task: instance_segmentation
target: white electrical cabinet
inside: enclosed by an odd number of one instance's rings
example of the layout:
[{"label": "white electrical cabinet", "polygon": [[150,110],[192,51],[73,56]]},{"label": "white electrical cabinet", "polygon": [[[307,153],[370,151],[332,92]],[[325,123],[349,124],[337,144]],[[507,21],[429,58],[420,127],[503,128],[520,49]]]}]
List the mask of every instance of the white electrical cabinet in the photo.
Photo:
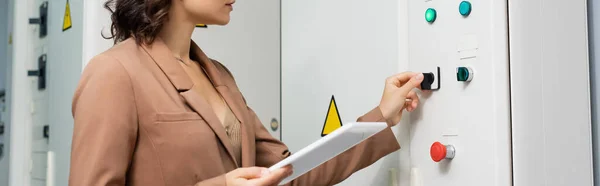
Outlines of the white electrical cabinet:
[{"label": "white electrical cabinet", "polygon": [[[282,139],[289,147],[291,152],[296,152],[321,138],[328,116],[338,116],[341,123],[352,122],[378,105],[383,92],[386,78],[397,73],[399,69],[406,69],[405,64],[399,64],[398,8],[399,0],[386,0],[374,2],[359,0],[336,0],[330,1],[312,0],[302,1],[282,1]],[[407,140],[400,140],[402,150],[391,154],[370,166],[356,173],[338,185],[346,185],[350,186],[363,185],[374,186],[395,184],[392,180],[405,178],[396,176],[400,168],[398,158],[400,154],[408,152]],[[395,127],[396,136],[404,136]]]},{"label": "white electrical cabinet", "polygon": [[554,186],[574,185],[581,186],[591,186],[593,176],[590,101],[590,78],[589,73],[587,0],[562,1],[558,0],[530,1],[508,0],[511,89],[512,149],[514,182],[516,186],[535,186],[539,185]]},{"label": "white electrical cabinet", "polygon": [[[436,80],[434,89],[439,81],[440,88],[422,93],[420,109],[410,115],[411,135],[411,145],[410,154],[413,182],[423,186],[430,185],[486,185],[507,186],[511,184],[510,133],[511,129],[510,112],[509,60],[506,2],[481,0],[462,3],[464,16],[459,9],[461,1],[409,1],[408,32],[409,44],[409,69],[413,71],[434,73]],[[447,156],[451,158],[452,150],[454,150],[454,159],[443,159]]]},{"label": "white electrical cabinet", "polygon": [[[532,1],[510,0],[418,0],[413,1],[381,1],[377,3],[367,3],[355,1],[322,1],[284,2],[282,18],[282,83],[283,140],[295,151],[318,139],[329,108],[331,97],[335,95],[336,109],[344,122],[353,120],[371,106],[375,105],[381,96],[378,83],[388,75],[404,71],[431,73],[435,79],[430,90],[421,92],[421,104],[419,109],[409,115],[396,132],[403,148],[399,150],[399,161],[388,161],[389,157],[354,175],[339,185],[393,185],[428,186],[432,185],[557,186],[569,185],[592,186],[592,160],[586,0],[564,1],[554,0]],[[399,170],[398,179],[387,179],[393,169]]]},{"label": "white electrical cabinet", "polygon": [[555,0],[533,1],[510,0],[505,1],[473,0],[469,1],[424,0],[420,1],[408,1],[408,43],[409,67],[411,71],[432,72],[440,86],[438,89],[421,93],[422,102],[418,111],[410,115],[411,134],[410,157],[411,167],[410,175],[412,186],[444,185],[545,186],[577,185],[582,186],[592,186],[592,157],[591,144],[586,7],[586,0],[562,1]]}]

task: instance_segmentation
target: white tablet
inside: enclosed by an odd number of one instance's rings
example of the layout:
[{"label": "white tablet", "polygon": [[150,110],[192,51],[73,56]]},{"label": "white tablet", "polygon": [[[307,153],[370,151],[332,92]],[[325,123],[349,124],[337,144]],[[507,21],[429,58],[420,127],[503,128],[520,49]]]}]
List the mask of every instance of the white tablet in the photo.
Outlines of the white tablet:
[{"label": "white tablet", "polygon": [[375,134],[387,128],[387,124],[384,122],[358,122],[354,123],[348,123],[322,138],[313,143],[274,165],[268,169],[272,171],[290,164],[293,166],[293,174],[285,179],[280,183],[281,185],[286,184],[316,167],[340,154]]}]

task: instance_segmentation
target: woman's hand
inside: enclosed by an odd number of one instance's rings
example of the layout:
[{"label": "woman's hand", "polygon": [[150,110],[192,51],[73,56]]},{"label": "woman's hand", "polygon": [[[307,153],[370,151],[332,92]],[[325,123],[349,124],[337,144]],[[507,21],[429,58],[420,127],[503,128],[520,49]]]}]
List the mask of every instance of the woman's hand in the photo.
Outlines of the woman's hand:
[{"label": "woman's hand", "polygon": [[276,186],[285,178],[292,174],[292,170],[291,166],[288,166],[269,173],[268,168],[255,167],[243,168],[239,168],[232,171],[226,174],[226,180],[227,186]]},{"label": "woman's hand", "polygon": [[[420,84],[424,78],[422,73],[409,72],[405,72],[393,76],[386,79],[386,83],[383,96],[379,106],[384,117],[387,121],[392,123],[395,125],[399,123],[402,115],[402,111],[405,109],[410,112],[416,109],[419,103],[419,99],[417,95],[413,90],[415,88],[420,88]],[[406,99],[411,99],[411,101],[406,101]]]}]

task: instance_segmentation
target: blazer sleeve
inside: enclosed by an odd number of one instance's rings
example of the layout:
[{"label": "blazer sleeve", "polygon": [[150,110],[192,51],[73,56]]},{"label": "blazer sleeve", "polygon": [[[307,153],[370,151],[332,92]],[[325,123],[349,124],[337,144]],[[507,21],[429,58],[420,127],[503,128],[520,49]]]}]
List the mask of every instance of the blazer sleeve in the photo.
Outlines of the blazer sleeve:
[{"label": "blazer sleeve", "polygon": [[[381,158],[399,149],[400,146],[390,127],[364,141],[323,164],[310,171],[289,183],[288,186],[326,185],[334,185],[344,180],[356,172],[372,164]],[[286,145],[271,136],[267,130],[262,124],[252,109],[249,110],[254,118],[254,122],[256,130],[256,148],[257,166],[265,167],[269,167],[291,155]],[[379,108],[377,107],[358,119],[359,122],[385,122]]]},{"label": "blazer sleeve", "polygon": [[120,62],[110,56],[100,55],[91,60],[83,74],[73,99],[72,112],[74,119],[74,127],[73,131],[70,170],[69,185],[74,186],[126,186],[126,175],[136,143],[138,127],[137,113],[132,83],[129,75]]}]

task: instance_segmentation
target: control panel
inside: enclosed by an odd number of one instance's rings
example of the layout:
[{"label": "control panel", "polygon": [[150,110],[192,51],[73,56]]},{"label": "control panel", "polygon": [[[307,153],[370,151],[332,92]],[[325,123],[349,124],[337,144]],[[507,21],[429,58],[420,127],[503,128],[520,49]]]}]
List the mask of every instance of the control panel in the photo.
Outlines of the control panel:
[{"label": "control panel", "polygon": [[434,90],[420,92],[421,102],[420,108],[410,114],[410,144],[411,182],[416,186],[438,185],[493,186],[509,186],[511,182],[510,139],[510,120],[509,77],[507,43],[507,21],[506,1],[473,0],[469,1],[453,0],[418,0],[408,2],[408,58],[410,71],[424,72],[426,78],[420,86],[425,90]]}]

